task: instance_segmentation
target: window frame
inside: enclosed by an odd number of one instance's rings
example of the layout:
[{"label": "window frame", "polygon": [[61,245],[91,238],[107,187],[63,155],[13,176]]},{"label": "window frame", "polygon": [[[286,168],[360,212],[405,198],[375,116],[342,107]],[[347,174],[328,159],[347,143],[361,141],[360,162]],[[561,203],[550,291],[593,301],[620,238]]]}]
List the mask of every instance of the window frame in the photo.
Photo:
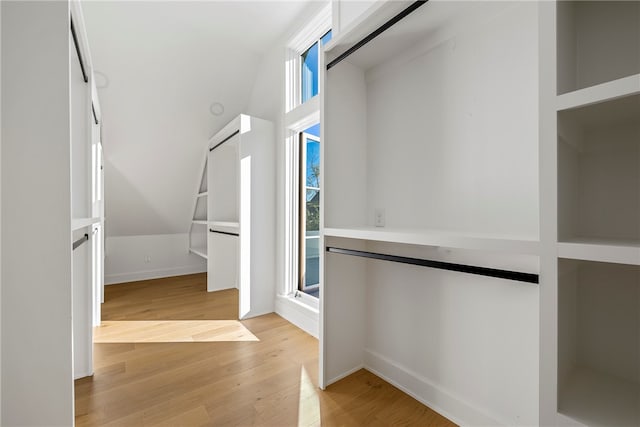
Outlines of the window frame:
[{"label": "window frame", "polygon": [[320,187],[311,187],[306,184],[306,175],[307,152],[306,148],[308,140],[314,141],[321,145],[321,138],[303,131],[298,133],[299,137],[299,141],[298,156],[299,160],[298,165],[299,187],[298,212],[298,283],[297,290],[303,292],[315,290],[319,288],[319,282],[309,286],[306,285],[305,277],[306,271],[306,241],[312,239],[320,240],[320,226],[318,229],[318,236],[306,237],[306,193],[308,189],[316,190],[320,195],[320,201],[322,196]]},{"label": "window frame", "polygon": [[[323,82],[323,53],[319,50],[319,71],[318,94],[301,104],[301,54],[332,29],[332,13],[331,2],[327,2],[314,16],[286,45],[285,64],[285,106],[284,117],[285,145],[284,149],[285,155],[284,238],[284,279],[282,295],[296,300],[317,310],[319,299],[298,290],[300,255],[299,221],[300,203],[300,178],[299,157],[300,139],[299,134],[308,128],[320,122],[320,98]],[[321,201],[320,214],[322,223],[322,203]],[[320,156],[322,161],[322,147]]]},{"label": "window frame", "polygon": [[[286,90],[285,115],[291,111],[305,104],[318,95],[313,96],[303,103],[302,100],[302,80],[301,76],[302,64],[301,55],[311,48],[316,43],[318,43],[319,57],[321,48],[320,41],[329,31],[332,31],[332,22],[331,3],[327,3],[319,12],[296,36],[291,39],[287,45],[286,72]],[[322,90],[319,85],[318,93]],[[319,68],[318,73],[322,72]]]}]

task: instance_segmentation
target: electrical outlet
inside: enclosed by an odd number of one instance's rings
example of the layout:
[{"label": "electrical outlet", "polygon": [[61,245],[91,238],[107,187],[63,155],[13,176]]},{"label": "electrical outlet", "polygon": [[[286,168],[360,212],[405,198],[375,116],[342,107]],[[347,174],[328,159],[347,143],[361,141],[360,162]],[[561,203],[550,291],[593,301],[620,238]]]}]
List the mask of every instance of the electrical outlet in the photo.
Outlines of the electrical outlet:
[{"label": "electrical outlet", "polygon": [[151,261],[151,257],[147,255],[146,257],[145,255],[144,262],[146,263],[150,263]]},{"label": "electrical outlet", "polygon": [[385,225],[385,209],[381,208],[376,208],[374,211],[374,225],[377,227],[384,227]]}]

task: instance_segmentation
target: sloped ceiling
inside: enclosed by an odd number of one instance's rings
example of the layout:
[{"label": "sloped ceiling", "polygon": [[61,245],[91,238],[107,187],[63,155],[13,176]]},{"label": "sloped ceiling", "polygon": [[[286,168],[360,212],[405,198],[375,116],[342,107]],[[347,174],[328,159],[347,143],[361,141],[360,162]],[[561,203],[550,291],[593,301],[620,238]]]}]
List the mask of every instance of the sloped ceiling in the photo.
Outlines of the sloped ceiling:
[{"label": "sloped ceiling", "polygon": [[[304,1],[263,1],[159,2],[90,1],[82,3],[101,105],[104,123],[106,230],[108,236],[184,233],[188,231],[202,162],[208,138],[245,108],[264,52],[268,52],[308,3]],[[210,111],[214,102],[224,106],[224,112],[217,116]],[[220,113],[220,105],[214,105],[213,112]]]}]

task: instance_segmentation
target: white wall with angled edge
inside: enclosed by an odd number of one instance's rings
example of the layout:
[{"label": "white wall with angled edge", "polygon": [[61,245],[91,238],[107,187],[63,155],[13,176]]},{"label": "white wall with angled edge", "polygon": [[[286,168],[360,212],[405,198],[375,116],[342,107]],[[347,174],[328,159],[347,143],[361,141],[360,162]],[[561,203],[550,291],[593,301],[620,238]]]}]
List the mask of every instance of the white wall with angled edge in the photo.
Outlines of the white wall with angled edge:
[{"label": "white wall with angled edge", "polygon": [[[192,219],[194,198],[199,182],[203,152],[210,137],[240,113],[245,113],[255,78],[262,72],[260,65],[265,54],[305,6],[305,2],[282,2],[275,8],[271,2],[172,2],[151,1],[147,2],[84,2],[83,7],[104,121],[105,188],[106,282],[112,283],[130,278],[142,279],[206,270],[206,262],[188,253],[187,233]],[[143,262],[152,251],[151,263]]]},{"label": "white wall with angled edge", "polygon": [[[271,4],[240,2],[86,2],[83,6],[88,36],[90,41],[104,121],[106,237],[188,233],[192,215],[193,199],[197,186],[204,147],[211,136],[240,113],[244,113],[264,53],[303,6],[294,2],[287,2],[276,8]],[[215,110],[214,103],[223,105],[222,114]]]},{"label": "white wall with angled edge", "polygon": [[106,240],[105,279],[105,285],[134,281],[206,272],[207,268],[206,261],[202,258],[188,252],[188,233],[139,236],[112,236]]}]

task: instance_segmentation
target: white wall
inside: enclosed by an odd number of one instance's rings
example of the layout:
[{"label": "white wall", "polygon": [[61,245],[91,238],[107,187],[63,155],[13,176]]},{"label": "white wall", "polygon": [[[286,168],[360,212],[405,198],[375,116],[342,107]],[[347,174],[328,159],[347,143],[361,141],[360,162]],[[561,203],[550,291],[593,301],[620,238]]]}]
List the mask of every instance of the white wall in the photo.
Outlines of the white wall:
[{"label": "white wall", "polygon": [[69,2],[44,2],[2,2],[2,168],[2,225],[2,418],[1,425],[25,425],[70,426],[74,420],[74,403],[72,369],[71,244],[69,66]]},{"label": "white wall", "polygon": [[[284,125],[285,103],[285,65],[287,54],[286,46],[290,39],[308,22],[318,13],[326,3],[322,2],[313,2],[294,21],[303,24],[298,27],[294,27],[274,44],[272,49],[266,52],[258,68],[262,71],[257,75],[252,89],[247,108],[247,114],[275,122],[276,134],[275,150],[276,162],[276,202],[276,236],[275,240],[276,260],[276,295],[284,294],[286,288],[285,275],[285,172],[286,161],[285,154],[285,134],[286,130]],[[317,310],[309,311],[306,307],[299,304],[291,305],[281,298],[276,298],[276,312],[312,335],[317,336],[318,326],[318,317]]]},{"label": "white wall", "polygon": [[106,240],[105,278],[105,284],[111,284],[204,272],[206,271],[206,260],[188,252],[188,234],[171,234],[136,236],[123,236],[111,237]]},{"label": "white wall", "polygon": [[[189,229],[203,151],[209,137],[239,114],[244,113],[254,79],[259,74],[262,55],[304,6],[303,2],[281,2],[276,6],[270,2],[219,1],[207,2],[84,2],[83,7],[95,68],[99,71],[97,83],[105,125],[104,129],[106,212],[106,237],[185,233]],[[213,103],[221,103],[225,110],[219,115],[211,114],[210,109]]]}]

